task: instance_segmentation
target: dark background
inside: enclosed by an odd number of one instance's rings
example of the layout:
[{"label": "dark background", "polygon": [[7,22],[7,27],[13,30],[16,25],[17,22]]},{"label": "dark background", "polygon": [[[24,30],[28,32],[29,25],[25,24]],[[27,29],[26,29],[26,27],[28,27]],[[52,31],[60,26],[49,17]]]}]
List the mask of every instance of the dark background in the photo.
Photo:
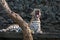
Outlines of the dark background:
[{"label": "dark background", "polygon": [[[9,6],[11,9],[13,11],[19,14],[21,15],[19,16],[23,16],[22,17],[25,21],[29,23],[31,19],[31,15],[30,14],[33,10],[35,8],[39,8],[41,11],[41,15],[42,13],[41,18],[41,23],[42,31],[45,32],[54,33],[52,32],[59,33],[60,33],[60,0],[6,0],[9,5]],[[9,18],[6,14],[5,10],[2,8],[1,3],[0,5],[0,29],[5,28],[6,28],[10,25],[16,23],[14,22],[13,21],[13,20]]]}]

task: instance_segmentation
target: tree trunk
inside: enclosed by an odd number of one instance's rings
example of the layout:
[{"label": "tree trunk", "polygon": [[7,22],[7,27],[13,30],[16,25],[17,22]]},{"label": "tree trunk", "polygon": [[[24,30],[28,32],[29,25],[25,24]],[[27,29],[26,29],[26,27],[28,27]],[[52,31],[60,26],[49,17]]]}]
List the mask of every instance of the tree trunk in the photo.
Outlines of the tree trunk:
[{"label": "tree trunk", "polygon": [[22,19],[20,15],[12,11],[11,10],[8,5],[6,1],[7,0],[0,0],[0,4],[2,5],[4,9],[7,13],[6,15],[7,15],[12,19],[18,24],[20,24],[18,25],[22,28],[23,32],[24,38],[23,40],[33,40],[33,39],[30,28],[29,29],[28,23],[27,23]]}]

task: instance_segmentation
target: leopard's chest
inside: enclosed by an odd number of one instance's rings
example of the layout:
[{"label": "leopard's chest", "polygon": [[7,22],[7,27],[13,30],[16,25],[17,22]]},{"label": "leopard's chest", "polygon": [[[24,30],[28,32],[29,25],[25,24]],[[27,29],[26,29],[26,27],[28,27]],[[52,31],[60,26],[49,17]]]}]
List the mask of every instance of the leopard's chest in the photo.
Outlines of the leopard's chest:
[{"label": "leopard's chest", "polygon": [[30,26],[31,30],[35,31],[35,32],[39,29],[40,25],[40,21],[32,21]]}]

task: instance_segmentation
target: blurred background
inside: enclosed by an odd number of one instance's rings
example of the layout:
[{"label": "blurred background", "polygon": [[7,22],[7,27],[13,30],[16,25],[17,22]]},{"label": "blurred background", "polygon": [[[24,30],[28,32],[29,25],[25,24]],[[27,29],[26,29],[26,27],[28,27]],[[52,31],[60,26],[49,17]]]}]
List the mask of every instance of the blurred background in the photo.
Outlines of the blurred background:
[{"label": "blurred background", "polygon": [[[40,18],[41,22],[42,31],[45,32],[54,33],[52,32],[59,33],[60,33],[60,0],[6,0],[8,4],[12,11],[16,12],[16,13],[20,14],[21,17],[28,23],[29,23],[32,17],[30,14],[33,10],[35,8],[39,8],[41,11],[41,20]],[[6,14],[5,10],[2,8],[1,3],[0,5],[0,29],[7,28],[9,25],[14,24],[16,23],[14,22],[13,21],[13,20],[9,18]]]}]

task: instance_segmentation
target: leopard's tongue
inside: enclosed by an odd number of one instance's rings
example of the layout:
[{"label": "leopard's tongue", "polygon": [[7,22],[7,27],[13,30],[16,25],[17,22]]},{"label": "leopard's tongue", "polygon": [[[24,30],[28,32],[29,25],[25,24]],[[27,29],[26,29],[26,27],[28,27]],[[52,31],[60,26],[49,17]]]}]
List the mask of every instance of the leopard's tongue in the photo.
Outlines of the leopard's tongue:
[{"label": "leopard's tongue", "polygon": [[37,19],[39,16],[40,15],[36,15]]}]

